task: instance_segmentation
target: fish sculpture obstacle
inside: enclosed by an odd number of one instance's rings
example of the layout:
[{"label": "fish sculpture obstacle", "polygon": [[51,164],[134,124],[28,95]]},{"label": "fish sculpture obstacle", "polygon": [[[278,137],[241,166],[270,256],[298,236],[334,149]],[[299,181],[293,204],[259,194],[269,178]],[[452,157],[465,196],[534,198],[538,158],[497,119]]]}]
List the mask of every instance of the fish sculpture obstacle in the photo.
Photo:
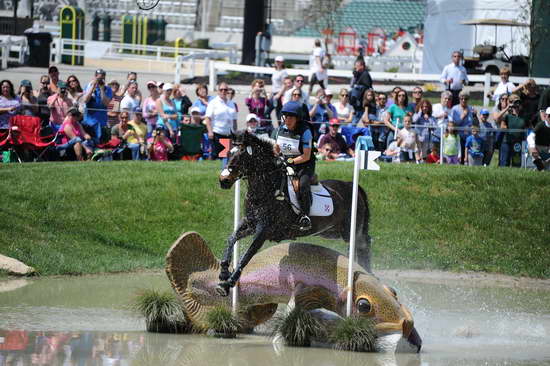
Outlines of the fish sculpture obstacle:
[{"label": "fish sculpture obstacle", "polygon": [[[247,266],[239,281],[239,319],[244,326],[250,329],[269,320],[276,312],[278,304],[287,304],[292,301],[307,310],[323,309],[344,317],[346,310],[348,259],[334,250],[319,246],[302,243],[286,243],[271,247],[258,253]],[[195,328],[205,330],[207,313],[213,308],[221,305],[230,306],[230,298],[220,296],[215,292],[218,282],[219,262],[212,253],[203,238],[197,232],[185,232],[170,248],[166,257],[166,272],[174,289],[181,299],[187,317]],[[384,285],[374,276],[355,263],[353,286],[353,313],[372,319],[379,337],[390,336],[394,343],[406,344],[411,352],[418,352],[421,347],[421,340],[414,326],[414,321],[408,308],[399,302],[396,292],[389,287]]]}]

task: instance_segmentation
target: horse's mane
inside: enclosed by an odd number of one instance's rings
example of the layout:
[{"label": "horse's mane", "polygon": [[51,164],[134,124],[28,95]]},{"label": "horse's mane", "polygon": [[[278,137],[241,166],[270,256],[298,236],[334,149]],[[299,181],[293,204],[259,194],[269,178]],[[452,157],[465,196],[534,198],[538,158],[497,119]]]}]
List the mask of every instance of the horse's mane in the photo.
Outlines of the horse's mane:
[{"label": "horse's mane", "polygon": [[243,144],[248,145],[254,146],[258,146],[262,152],[267,152],[271,153],[276,142],[276,141],[266,136],[258,136],[245,130],[244,131],[240,131],[236,133],[236,141],[242,141]]}]

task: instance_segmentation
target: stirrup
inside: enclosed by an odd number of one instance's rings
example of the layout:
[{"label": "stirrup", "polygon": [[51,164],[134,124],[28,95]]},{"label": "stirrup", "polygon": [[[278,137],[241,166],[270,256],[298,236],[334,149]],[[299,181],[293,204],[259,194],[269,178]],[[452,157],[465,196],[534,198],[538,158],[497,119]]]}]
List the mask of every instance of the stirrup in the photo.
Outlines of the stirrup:
[{"label": "stirrup", "polygon": [[275,195],[275,199],[279,201],[283,201],[285,199],[284,194],[281,190],[276,190]]},{"label": "stirrup", "polygon": [[299,224],[301,232],[302,231],[306,231],[310,230],[312,226],[311,221],[311,219],[306,215],[302,215],[299,220]]}]

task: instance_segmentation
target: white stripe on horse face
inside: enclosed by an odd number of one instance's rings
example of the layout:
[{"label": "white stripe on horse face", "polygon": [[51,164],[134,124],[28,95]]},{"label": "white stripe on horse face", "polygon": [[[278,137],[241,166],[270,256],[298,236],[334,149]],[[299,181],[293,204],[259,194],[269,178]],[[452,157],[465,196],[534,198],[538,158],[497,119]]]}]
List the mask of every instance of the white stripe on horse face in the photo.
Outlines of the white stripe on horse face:
[{"label": "white stripe on horse face", "polygon": [[250,155],[252,155],[253,151],[252,147],[251,146],[247,146],[246,149],[247,153]]},{"label": "white stripe on horse face", "polygon": [[236,145],[235,147],[233,147],[230,151],[231,154],[234,154],[239,151],[239,149]]},{"label": "white stripe on horse face", "polygon": [[222,177],[226,177],[230,175],[230,172],[227,168],[223,170],[220,175]]}]

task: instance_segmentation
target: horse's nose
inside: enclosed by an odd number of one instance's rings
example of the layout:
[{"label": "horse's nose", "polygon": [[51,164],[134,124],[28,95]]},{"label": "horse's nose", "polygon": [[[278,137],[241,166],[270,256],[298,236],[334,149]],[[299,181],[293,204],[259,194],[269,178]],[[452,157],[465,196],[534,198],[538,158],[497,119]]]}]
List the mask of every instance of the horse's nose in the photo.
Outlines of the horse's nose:
[{"label": "horse's nose", "polygon": [[232,180],[227,177],[221,177],[221,175],[219,179],[220,187],[223,189],[227,189],[231,188],[232,184]]}]

